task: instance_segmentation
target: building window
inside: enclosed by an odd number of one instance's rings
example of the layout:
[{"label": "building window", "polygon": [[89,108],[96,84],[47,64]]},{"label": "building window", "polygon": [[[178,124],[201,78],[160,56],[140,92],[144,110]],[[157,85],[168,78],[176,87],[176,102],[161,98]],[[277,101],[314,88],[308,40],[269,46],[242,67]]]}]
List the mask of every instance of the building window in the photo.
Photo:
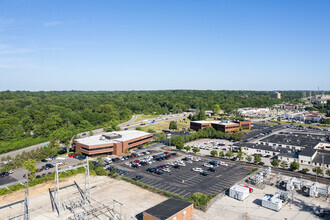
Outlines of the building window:
[{"label": "building window", "polygon": [[301,160],[301,163],[303,163],[303,160]]}]

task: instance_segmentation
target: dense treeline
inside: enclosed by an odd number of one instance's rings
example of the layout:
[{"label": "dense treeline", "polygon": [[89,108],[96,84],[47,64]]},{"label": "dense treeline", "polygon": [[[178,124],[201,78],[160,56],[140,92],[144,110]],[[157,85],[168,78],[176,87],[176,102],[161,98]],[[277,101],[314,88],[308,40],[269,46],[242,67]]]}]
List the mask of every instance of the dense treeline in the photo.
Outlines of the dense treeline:
[{"label": "dense treeline", "polygon": [[8,91],[0,92],[0,152],[4,152],[16,148],[24,147],[23,145],[15,146],[15,141],[29,140],[36,138],[49,138],[58,139],[63,142],[68,142],[73,135],[80,131],[85,131],[97,127],[104,127],[113,126],[123,121],[127,120],[134,114],[167,114],[170,110],[174,113],[185,111],[189,108],[206,109],[212,109],[213,104],[219,104],[222,109],[228,112],[232,111],[238,107],[266,107],[290,99],[297,99],[302,96],[302,92],[282,92],[283,101],[269,98],[271,92],[241,91],[207,91],[185,90],[175,90],[171,91],[134,91],[92,92],[82,91],[32,92],[20,91],[14,92]]}]

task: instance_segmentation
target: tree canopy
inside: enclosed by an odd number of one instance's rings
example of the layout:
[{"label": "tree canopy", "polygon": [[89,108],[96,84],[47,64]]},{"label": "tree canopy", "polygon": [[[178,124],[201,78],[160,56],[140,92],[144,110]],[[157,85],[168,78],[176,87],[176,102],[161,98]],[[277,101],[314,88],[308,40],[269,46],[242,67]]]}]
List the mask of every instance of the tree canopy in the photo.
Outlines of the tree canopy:
[{"label": "tree canopy", "polygon": [[165,91],[61,91],[37,92],[17,91],[13,92],[9,91],[0,92],[0,148],[2,153],[17,149],[25,146],[18,142],[22,140],[34,140],[39,143],[44,138],[51,139],[55,139],[65,143],[69,140],[71,135],[101,127],[105,127],[116,130],[116,125],[122,122],[130,119],[133,114],[155,114],[159,115],[163,114],[184,112],[191,108],[198,109],[198,114],[195,116],[203,120],[206,118],[204,110],[209,110],[218,105],[226,112],[232,112],[234,109],[247,106],[252,107],[268,107],[286,100],[295,99],[301,96],[301,92],[282,92],[282,100],[274,99],[269,98],[271,92],[259,91],[213,91],[179,90],[169,90]]}]

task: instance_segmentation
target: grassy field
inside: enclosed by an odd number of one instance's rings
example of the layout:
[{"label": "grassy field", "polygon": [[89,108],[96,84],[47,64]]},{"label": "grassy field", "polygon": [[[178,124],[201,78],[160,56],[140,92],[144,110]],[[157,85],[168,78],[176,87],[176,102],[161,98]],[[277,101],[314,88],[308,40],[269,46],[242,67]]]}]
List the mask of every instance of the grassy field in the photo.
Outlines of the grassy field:
[{"label": "grassy field", "polygon": [[[146,130],[151,129],[157,131],[168,130],[169,128],[170,121],[163,121],[165,122],[161,122],[153,124],[143,127],[141,128],[145,131],[148,131]],[[190,120],[186,118],[185,119],[181,119],[177,120],[178,124],[178,129],[186,128],[189,129],[190,127]]]},{"label": "grassy field", "polygon": [[45,142],[49,139],[48,138],[40,137],[34,138],[31,137],[23,139],[19,140],[3,141],[0,142],[0,154],[6,153],[10,151],[16,150],[30,146],[41,143]]},{"label": "grassy field", "polygon": [[145,115],[141,116],[138,116],[136,120],[134,120],[134,122],[141,121],[148,119],[150,119],[160,117],[160,115]]}]

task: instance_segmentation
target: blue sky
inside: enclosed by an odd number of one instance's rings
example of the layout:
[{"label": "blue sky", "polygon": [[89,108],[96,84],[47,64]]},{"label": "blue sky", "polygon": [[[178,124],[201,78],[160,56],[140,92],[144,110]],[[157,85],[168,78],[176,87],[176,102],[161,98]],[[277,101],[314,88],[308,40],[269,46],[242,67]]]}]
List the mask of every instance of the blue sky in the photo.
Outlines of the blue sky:
[{"label": "blue sky", "polygon": [[152,0],[146,1],[138,0],[126,1],[41,0],[26,1],[20,0],[0,0],[0,90],[153,90],[157,89],[268,90],[302,90],[309,89],[316,90],[318,86],[323,90],[330,90],[330,1],[326,0],[311,1],[299,0],[258,0],[214,0]]}]

